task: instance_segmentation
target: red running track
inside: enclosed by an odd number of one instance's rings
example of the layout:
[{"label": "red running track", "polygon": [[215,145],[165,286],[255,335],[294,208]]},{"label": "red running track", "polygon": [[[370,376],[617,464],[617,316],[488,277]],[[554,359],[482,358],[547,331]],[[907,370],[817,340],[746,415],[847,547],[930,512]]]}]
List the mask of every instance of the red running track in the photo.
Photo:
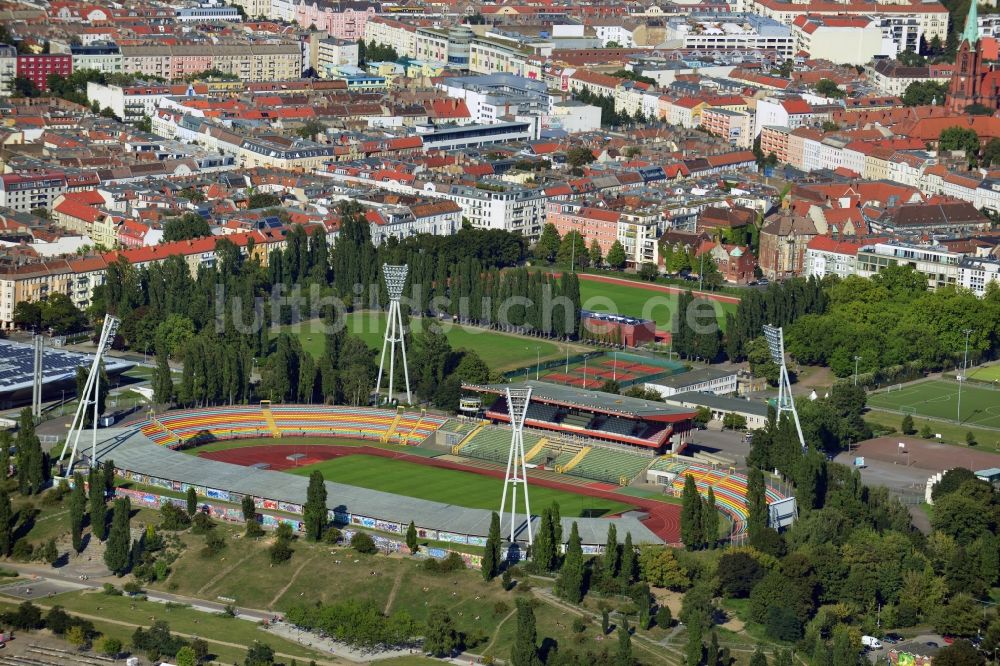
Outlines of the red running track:
[{"label": "red running track", "polygon": [[[295,467],[295,461],[286,459],[289,455],[302,454],[311,462],[349,455],[363,454],[398,459],[423,465],[472,473],[503,479],[503,473],[498,470],[478,468],[473,466],[373,447],[363,446],[321,445],[297,445],[290,442],[286,444],[239,447],[231,449],[200,453],[199,457],[242,466],[250,466],[260,463],[268,463],[269,469],[279,471]],[[595,482],[584,485],[567,484],[536,477],[529,471],[529,476],[535,485],[593,497],[629,503],[648,515],[641,521],[648,529],[666,542],[672,544],[680,544],[680,506],[653,500],[623,495],[613,491],[616,486]]]}]

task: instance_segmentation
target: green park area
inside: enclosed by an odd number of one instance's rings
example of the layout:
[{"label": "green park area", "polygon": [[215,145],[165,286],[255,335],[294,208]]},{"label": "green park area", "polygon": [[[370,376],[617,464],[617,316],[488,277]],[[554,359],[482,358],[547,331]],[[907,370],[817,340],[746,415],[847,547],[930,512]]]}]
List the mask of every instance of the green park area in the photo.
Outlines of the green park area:
[{"label": "green park area", "polygon": [[986,382],[1000,382],[1000,363],[978,368],[969,371],[969,378],[977,381]]},{"label": "green park area", "polygon": [[[581,303],[584,309],[601,312],[608,312],[627,316],[649,318],[655,322],[658,329],[671,330],[671,321],[680,294],[653,289],[647,284],[638,282],[634,284],[599,282],[592,280],[580,279]],[[726,314],[736,310],[736,304],[726,302],[710,301],[715,307],[716,315],[720,326],[724,331]]]},{"label": "green park area", "polygon": [[965,425],[1000,428],[1000,391],[968,383],[961,387],[961,414],[958,413],[960,388],[958,382],[946,380],[930,380],[879,391],[868,396],[869,407],[894,411],[904,414],[950,420]]},{"label": "green park area", "polygon": [[[505,371],[534,364],[537,358],[543,361],[564,357],[567,344],[493,331],[487,329],[441,321],[435,323],[441,326],[453,349],[473,350],[492,370]],[[362,338],[372,349],[381,350],[387,322],[387,313],[371,311],[360,311],[348,314],[346,318],[347,331]],[[325,342],[323,323],[319,320],[310,320],[297,325],[284,326],[281,330],[297,334],[305,350],[316,357],[323,353]],[[421,332],[427,320],[420,318],[410,318],[410,325],[414,332]],[[572,345],[571,354],[584,348]]]},{"label": "green park area", "polygon": [[[455,470],[432,467],[401,460],[360,454],[344,456],[290,470],[293,474],[307,476],[316,470],[320,470],[326,480],[428,500],[472,508],[496,510],[504,483],[500,478]],[[530,499],[533,507],[543,508],[556,501],[559,505],[561,514],[568,517],[600,515],[625,511],[630,508],[627,504],[533,485],[530,490]]]}]

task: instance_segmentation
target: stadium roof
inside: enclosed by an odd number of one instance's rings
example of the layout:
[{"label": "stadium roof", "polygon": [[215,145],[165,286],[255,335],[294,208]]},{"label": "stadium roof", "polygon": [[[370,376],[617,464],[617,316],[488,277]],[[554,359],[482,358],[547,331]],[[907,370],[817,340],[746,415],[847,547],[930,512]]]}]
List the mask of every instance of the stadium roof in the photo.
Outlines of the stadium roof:
[{"label": "stadium roof", "polygon": [[544,403],[554,404],[617,415],[629,418],[640,418],[648,420],[673,422],[691,418],[693,414],[690,409],[667,405],[661,402],[629,397],[615,394],[560,385],[539,381],[530,380],[506,384],[474,385],[463,385],[463,388],[476,391],[503,394],[507,388],[532,387],[532,400]]},{"label": "stadium roof", "polygon": [[[116,468],[158,478],[284,502],[304,504],[309,479],[287,473],[237,465],[189,455],[155,444],[136,427],[99,430],[98,460],[113,460]],[[407,525],[411,520],[419,527],[487,537],[491,520],[491,511],[408,497],[404,498],[395,494],[327,481],[328,509]],[[562,518],[563,533],[567,538],[575,521],[583,543],[598,545],[606,542],[610,518]],[[630,532],[635,543],[664,543],[642,523],[638,516],[624,515],[613,519],[620,537]],[[502,518],[501,534],[510,534],[509,520],[506,516]],[[537,533],[541,520],[536,516],[532,522],[532,533]],[[497,479],[497,505],[502,491],[502,482]],[[523,525],[516,532],[523,534]]]},{"label": "stadium roof", "polygon": [[722,396],[711,393],[689,391],[675,394],[664,399],[671,403],[704,406],[722,411],[742,413],[762,417],[766,417],[768,413],[768,403],[761,401],[754,401],[728,396]]},{"label": "stadium roof", "polygon": [[[33,381],[34,353],[32,344],[16,342],[8,340],[0,340],[0,400],[10,400],[30,393]],[[89,368],[93,361],[93,354],[72,352],[48,346],[52,341],[46,338],[46,345],[43,350],[43,386],[51,385],[75,380],[77,368],[81,366]],[[133,367],[134,363],[116,358],[105,356],[105,369],[108,374],[116,374]]]},{"label": "stadium roof", "polygon": [[736,374],[736,370],[723,370],[712,368],[699,368],[678,374],[655,380],[648,383],[678,389],[682,389],[685,387],[690,386]]}]

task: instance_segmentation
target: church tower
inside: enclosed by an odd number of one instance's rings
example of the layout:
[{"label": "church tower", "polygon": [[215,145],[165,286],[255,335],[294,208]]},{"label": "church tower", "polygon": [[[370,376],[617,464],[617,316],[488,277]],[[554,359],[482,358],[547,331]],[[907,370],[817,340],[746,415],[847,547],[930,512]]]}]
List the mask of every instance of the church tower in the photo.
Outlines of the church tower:
[{"label": "church tower", "polygon": [[977,4],[976,0],[971,0],[960,45],[956,57],[956,68],[951,80],[947,97],[947,108],[953,112],[962,113],[967,106],[981,102],[983,73],[978,25]]}]

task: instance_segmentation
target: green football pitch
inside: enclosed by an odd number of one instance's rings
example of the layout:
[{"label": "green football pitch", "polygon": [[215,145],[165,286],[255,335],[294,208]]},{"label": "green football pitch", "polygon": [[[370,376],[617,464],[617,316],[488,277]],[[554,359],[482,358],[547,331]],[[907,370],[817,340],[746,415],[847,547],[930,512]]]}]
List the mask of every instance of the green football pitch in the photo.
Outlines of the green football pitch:
[{"label": "green football pitch", "polygon": [[[549,341],[503,333],[439,321],[453,349],[466,349],[475,351],[492,370],[505,371],[534,365],[537,359],[543,361],[565,357],[565,346]],[[361,311],[348,314],[346,318],[346,330],[360,337],[372,348],[381,351],[388,316],[381,312]],[[281,330],[298,335],[304,350],[316,357],[323,353],[325,342],[322,321],[312,320],[297,325],[285,326]],[[421,332],[425,320],[421,318],[412,318],[409,323],[414,331]],[[579,347],[570,352],[578,353]]]},{"label": "green football pitch", "polygon": [[970,370],[969,373],[969,377],[978,381],[991,382],[1000,382],[1000,364],[993,364],[995,365],[986,366]]},{"label": "green football pitch", "polygon": [[[672,318],[679,295],[660,291],[650,290],[641,283],[629,284],[599,282],[591,280],[580,280],[580,287],[582,308],[594,311],[614,313],[626,316],[646,318],[654,321],[658,329],[671,331]],[[733,303],[710,301],[715,308],[716,318],[721,329],[725,330],[726,313],[735,312],[737,305]]]},{"label": "green football pitch", "polygon": [[887,390],[881,390],[868,396],[868,406],[896,411],[902,413],[950,420],[972,425],[991,427],[1000,427],[1000,391],[968,383],[961,387],[961,416],[957,415],[959,387],[958,382],[946,380],[930,380]]},{"label": "green football pitch", "polygon": [[[396,494],[472,508],[497,510],[503,486],[502,479],[463,471],[431,467],[411,462],[361,454],[352,454],[288,470],[288,473],[306,476],[319,469],[327,480]],[[627,504],[539,486],[529,486],[529,496],[533,512],[537,512],[555,502],[559,504],[561,516],[569,517],[587,516],[592,517],[626,511],[633,507]]]}]

